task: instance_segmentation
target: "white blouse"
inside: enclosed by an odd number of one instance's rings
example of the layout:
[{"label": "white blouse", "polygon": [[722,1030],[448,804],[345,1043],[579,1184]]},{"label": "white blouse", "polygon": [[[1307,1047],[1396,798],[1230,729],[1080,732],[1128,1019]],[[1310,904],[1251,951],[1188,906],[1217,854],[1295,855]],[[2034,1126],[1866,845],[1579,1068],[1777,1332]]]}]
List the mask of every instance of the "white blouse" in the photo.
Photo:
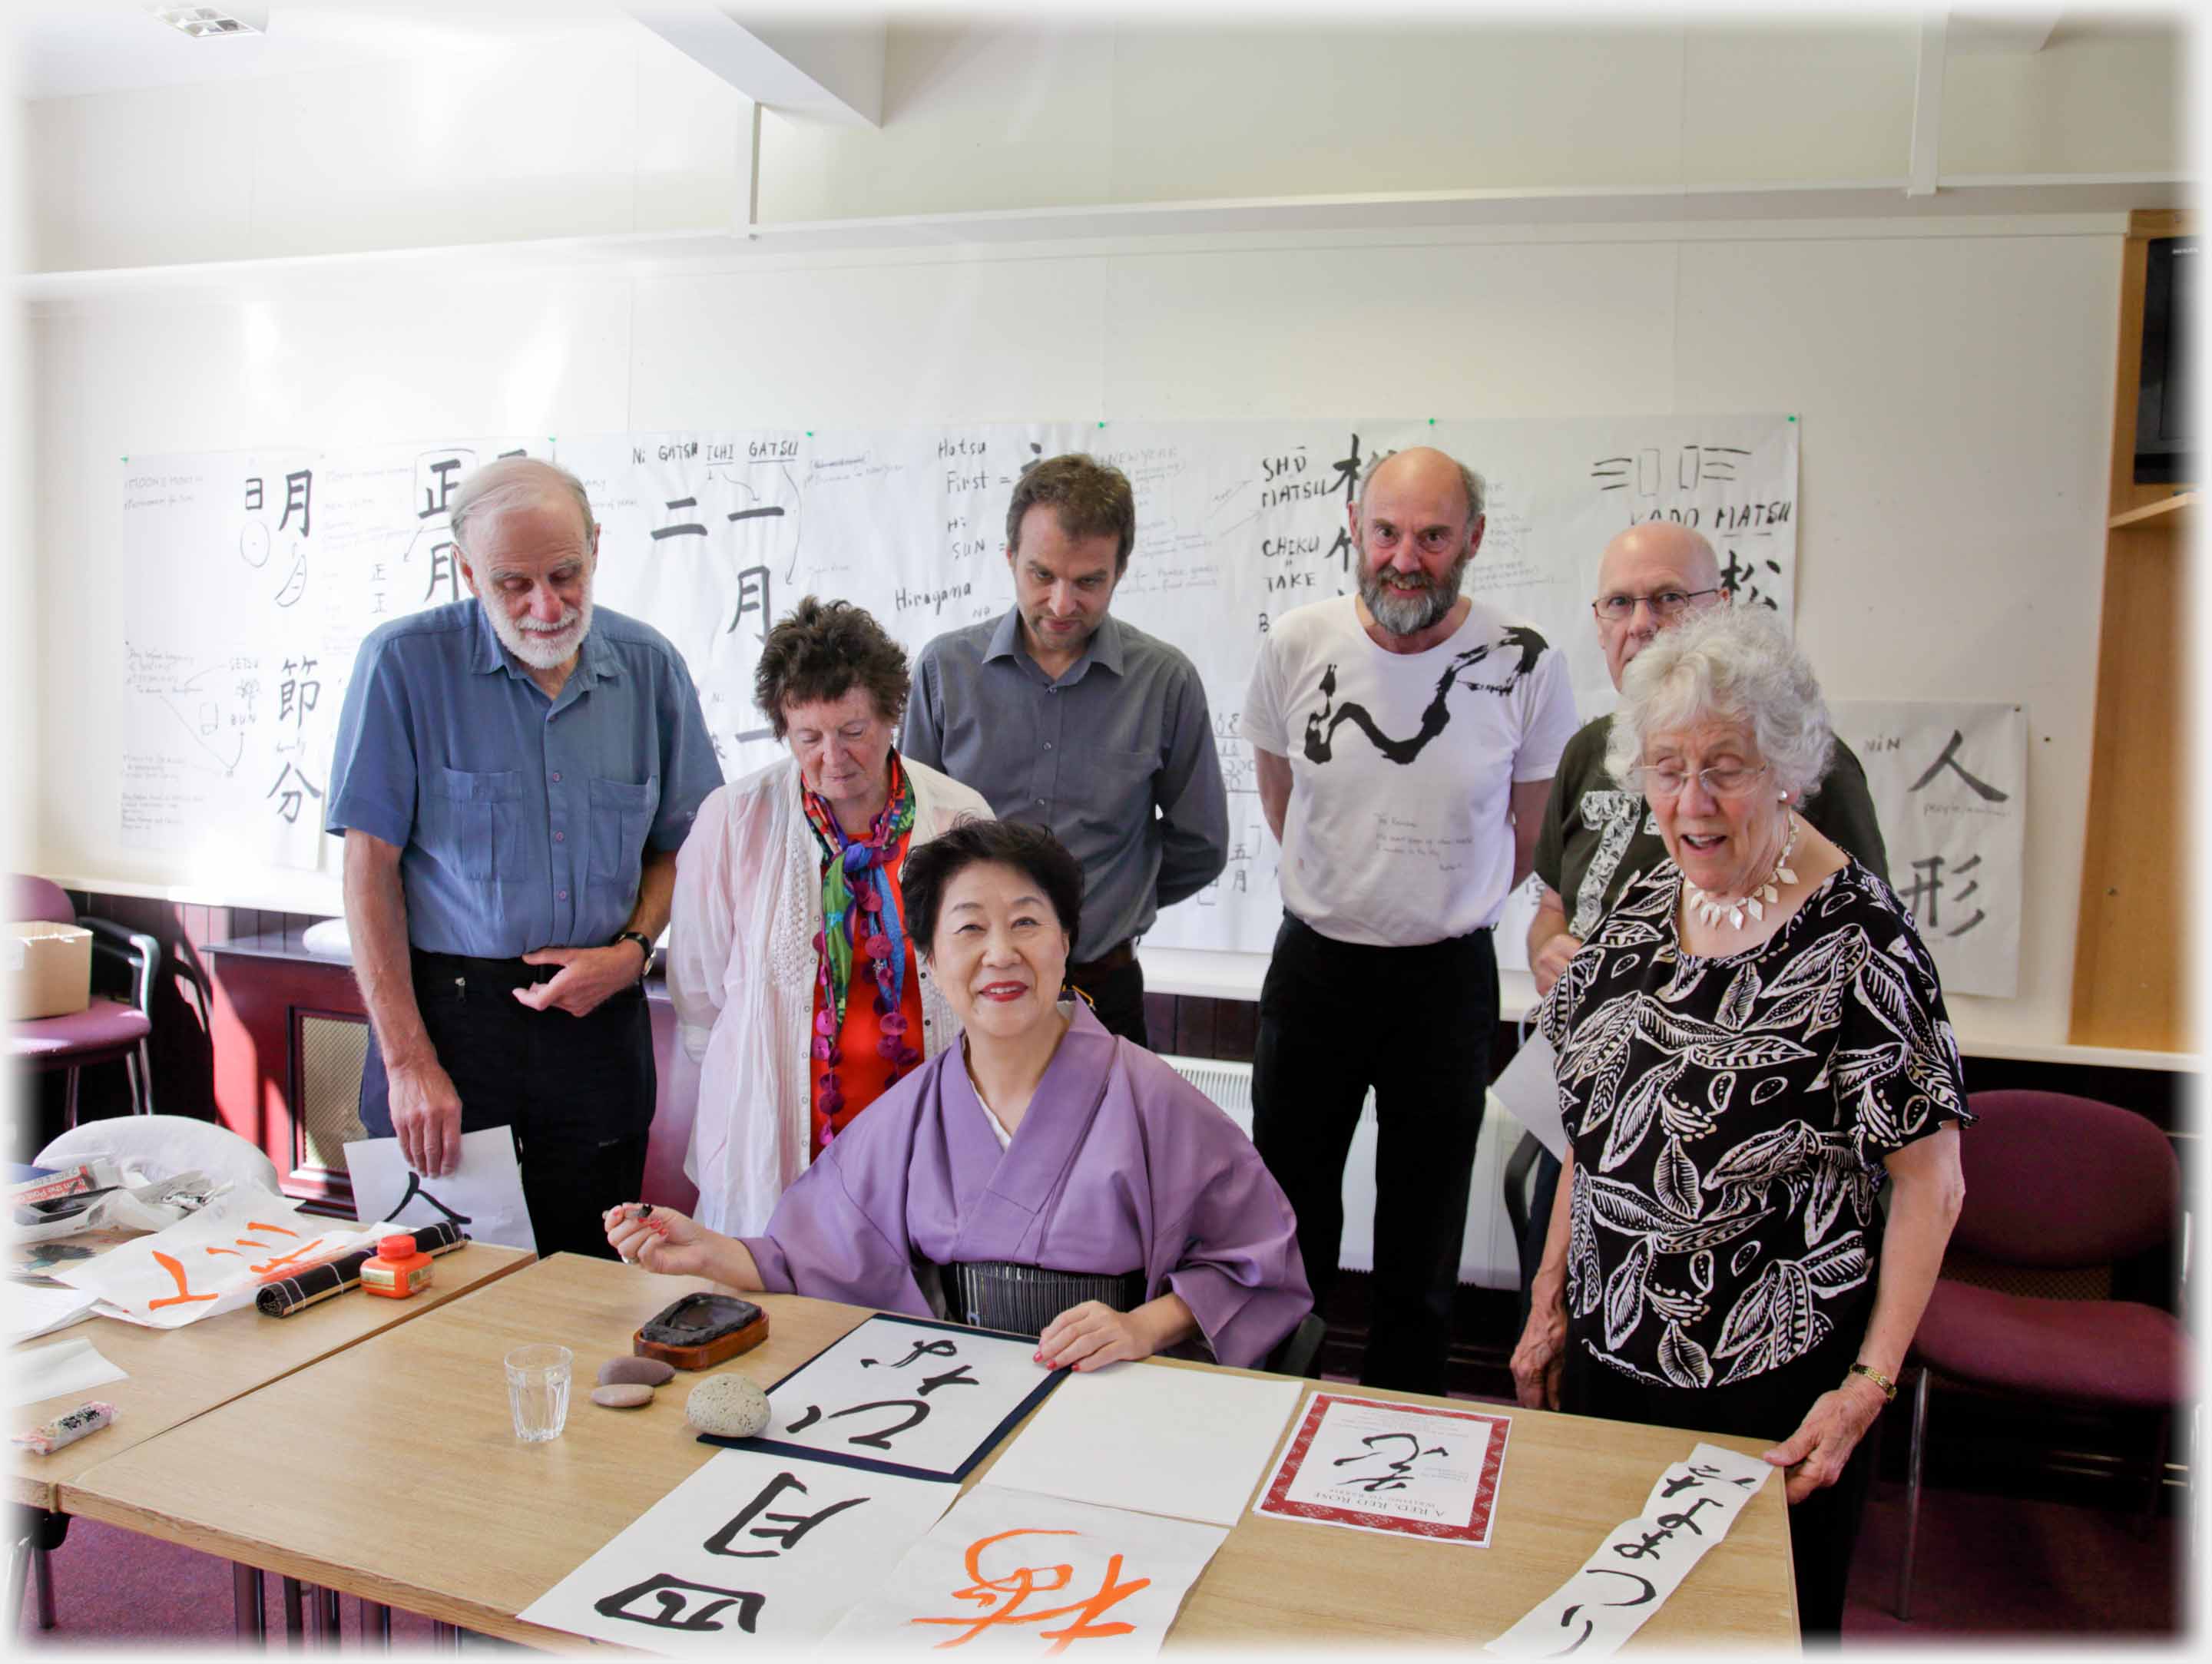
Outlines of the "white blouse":
[{"label": "white blouse", "polygon": [[[785,758],[708,795],[678,855],[666,974],[684,1048],[698,1064],[698,1098],[684,1170],[701,1191],[696,1218],[711,1228],[732,1236],[760,1234],[780,1196],[807,1164],[811,1145],[811,1042],[817,969],[813,938],[823,921],[819,852],[802,809],[796,762]],[[992,814],[982,796],[927,766],[901,758],[917,798],[910,849],[948,831],[960,818]],[[921,1049],[927,1058],[954,1042],[957,1030],[951,1009],[916,957],[924,1016]]]}]

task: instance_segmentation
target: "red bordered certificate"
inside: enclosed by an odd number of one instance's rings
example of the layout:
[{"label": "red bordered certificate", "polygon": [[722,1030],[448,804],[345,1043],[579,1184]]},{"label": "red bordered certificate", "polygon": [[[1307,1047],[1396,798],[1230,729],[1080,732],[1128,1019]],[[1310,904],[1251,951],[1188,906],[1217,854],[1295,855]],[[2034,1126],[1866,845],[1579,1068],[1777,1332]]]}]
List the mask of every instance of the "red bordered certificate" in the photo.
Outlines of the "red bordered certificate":
[{"label": "red bordered certificate", "polygon": [[1254,1508],[1262,1515],[1486,1547],[1511,1421],[1505,1416],[1316,1393],[1310,1398],[1297,1430]]}]

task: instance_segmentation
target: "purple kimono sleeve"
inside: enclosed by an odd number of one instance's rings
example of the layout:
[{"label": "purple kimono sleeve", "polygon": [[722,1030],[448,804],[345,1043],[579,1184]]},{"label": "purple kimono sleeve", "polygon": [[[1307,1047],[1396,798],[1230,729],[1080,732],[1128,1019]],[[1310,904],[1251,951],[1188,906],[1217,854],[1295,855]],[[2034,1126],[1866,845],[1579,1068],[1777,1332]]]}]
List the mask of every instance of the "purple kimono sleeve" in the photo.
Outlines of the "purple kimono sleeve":
[{"label": "purple kimono sleeve", "polygon": [[902,1224],[894,1215],[887,1226],[856,1199],[843,1171],[839,1145],[809,1167],[780,1199],[762,1236],[739,1238],[754,1259],[765,1292],[790,1293],[924,1317],[933,1315],[930,1306],[913,1273]]},{"label": "purple kimono sleeve", "polygon": [[[1165,1261],[1164,1285],[1188,1304],[1218,1362],[1233,1367],[1258,1369],[1313,1307],[1297,1245],[1295,1215],[1286,1198],[1249,1142],[1224,1114],[1176,1078],[1196,1102],[1177,1107],[1198,1136],[1171,1165],[1179,1178],[1158,1167],[1152,1175],[1156,1197],[1164,1190],[1184,1204],[1184,1212],[1163,1205],[1154,1216],[1164,1222],[1152,1247],[1154,1262]],[[1188,1174],[1206,1175],[1193,1196]]]}]

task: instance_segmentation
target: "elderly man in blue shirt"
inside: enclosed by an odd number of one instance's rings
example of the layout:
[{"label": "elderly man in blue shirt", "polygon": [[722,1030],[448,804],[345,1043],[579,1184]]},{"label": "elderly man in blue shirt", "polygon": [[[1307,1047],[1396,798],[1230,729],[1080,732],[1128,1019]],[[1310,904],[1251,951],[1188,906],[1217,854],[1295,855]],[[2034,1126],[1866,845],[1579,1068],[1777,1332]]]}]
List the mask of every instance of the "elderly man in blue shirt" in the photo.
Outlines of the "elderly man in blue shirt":
[{"label": "elderly man in blue shirt", "polygon": [[509,458],[478,469],[454,493],[449,522],[459,569],[474,598],[388,622],[368,636],[357,657],[338,729],[325,830],[343,837],[346,918],[372,1032],[360,1098],[362,1120],[371,1136],[396,1135],[410,1169],[429,1179],[453,1170],[463,1132],[512,1126],[538,1251],[610,1254],[599,1215],[604,1196],[638,1193],[655,1099],[655,1074],[643,980],[669,912],[677,853],[700,803],[722,780],[693,683],[678,653],[651,626],[592,604],[599,533],[582,483],[551,463]]}]

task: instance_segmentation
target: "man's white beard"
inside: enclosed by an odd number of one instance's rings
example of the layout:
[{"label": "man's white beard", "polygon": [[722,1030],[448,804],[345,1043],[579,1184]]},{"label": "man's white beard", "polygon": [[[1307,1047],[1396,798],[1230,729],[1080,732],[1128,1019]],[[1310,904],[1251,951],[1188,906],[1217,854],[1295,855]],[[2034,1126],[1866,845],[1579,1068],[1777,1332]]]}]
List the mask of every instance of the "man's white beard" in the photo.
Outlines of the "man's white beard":
[{"label": "man's white beard", "polygon": [[1452,610],[1460,596],[1462,578],[1473,556],[1463,553],[1447,574],[1429,581],[1425,588],[1410,592],[1392,588],[1385,580],[1382,568],[1370,568],[1360,577],[1360,593],[1371,616],[1388,634],[1401,636],[1414,635],[1441,622]]},{"label": "man's white beard", "polygon": [[580,606],[567,609],[560,623],[550,631],[526,628],[505,611],[486,602],[481,602],[499,641],[522,663],[533,669],[549,671],[558,669],[577,653],[592,625],[592,599],[587,588]]}]

